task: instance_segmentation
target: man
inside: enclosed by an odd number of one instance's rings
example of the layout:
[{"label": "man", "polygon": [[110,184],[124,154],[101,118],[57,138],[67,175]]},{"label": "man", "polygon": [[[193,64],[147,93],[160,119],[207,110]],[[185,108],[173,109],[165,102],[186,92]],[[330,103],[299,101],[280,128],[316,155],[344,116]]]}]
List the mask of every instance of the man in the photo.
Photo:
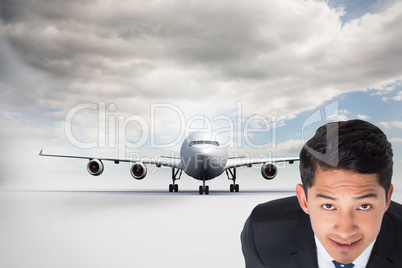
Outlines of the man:
[{"label": "man", "polygon": [[300,154],[300,169],[302,184],[296,185],[296,196],[272,201],[260,205],[255,208],[246,222],[241,236],[243,252],[247,268],[263,267],[282,268],[335,268],[342,267],[365,268],[402,268],[402,205],[391,201],[393,186],[391,182],[393,167],[393,154],[391,146],[383,132],[375,126],[362,120],[351,120],[351,121],[331,123],[319,128],[314,136],[304,146]]}]

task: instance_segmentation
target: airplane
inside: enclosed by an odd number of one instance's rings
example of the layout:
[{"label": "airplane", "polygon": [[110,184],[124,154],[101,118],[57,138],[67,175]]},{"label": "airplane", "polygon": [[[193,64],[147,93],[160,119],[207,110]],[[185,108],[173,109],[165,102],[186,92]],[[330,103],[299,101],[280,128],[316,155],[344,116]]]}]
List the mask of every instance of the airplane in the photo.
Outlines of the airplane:
[{"label": "airplane", "polygon": [[172,184],[169,185],[169,192],[178,192],[178,185],[175,181],[180,180],[183,171],[191,177],[204,183],[199,186],[199,194],[209,194],[209,187],[206,182],[215,178],[226,172],[227,178],[233,182],[230,185],[230,192],[239,192],[239,184],[236,184],[236,168],[244,166],[251,167],[256,164],[262,164],[261,169],[261,174],[264,179],[271,180],[277,176],[277,168],[275,163],[282,162],[287,162],[291,164],[300,159],[298,157],[269,159],[270,158],[256,159],[249,159],[245,157],[228,157],[228,152],[227,147],[222,145],[216,138],[212,139],[211,133],[204,131],[197,131],[192,133],[183,141],[180,152],[180,157],[162,156],[158,159],[127,159],[105,158],[96,158],[92,157],[44,154],[42,149],[38,155],[42,156],[71,158],[88,159],[87,170],[92,176],[100,176],[104,170],[104,165],[102,161],[112,161],[116,164],[123,162],[131,162],[130,172],[133,178],[139,180],[144,179],[147,174],[147,164],[153,164],[157,167],[165,166],[172,168]]}]

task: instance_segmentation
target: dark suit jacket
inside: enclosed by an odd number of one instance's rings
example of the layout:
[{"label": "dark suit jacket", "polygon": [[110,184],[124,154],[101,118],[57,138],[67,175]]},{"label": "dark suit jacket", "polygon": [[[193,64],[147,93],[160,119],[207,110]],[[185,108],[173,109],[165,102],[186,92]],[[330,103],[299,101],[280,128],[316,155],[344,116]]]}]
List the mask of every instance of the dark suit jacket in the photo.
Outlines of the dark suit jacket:
[{"label": "dark suit jacket", "polygon": [[[246,222],[241,236],[242,248],[247,268],[258,268],[262,267],[277,268],[318,268],[316,252],[316,247],[309,217],[300,207],[296,196],[272,201],[259,205],[255,208]],[[384,216],[380,232],[378,236],[368,263],[367,268],[402,268],[402,205],[392,202]]]}]

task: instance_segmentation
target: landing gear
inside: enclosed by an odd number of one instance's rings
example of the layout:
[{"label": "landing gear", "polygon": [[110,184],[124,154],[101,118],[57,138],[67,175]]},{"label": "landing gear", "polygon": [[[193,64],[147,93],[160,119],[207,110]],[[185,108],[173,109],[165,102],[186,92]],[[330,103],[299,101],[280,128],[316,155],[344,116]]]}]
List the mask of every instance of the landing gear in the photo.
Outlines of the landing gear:
[{"label": "landing gear", "polygon": [[230,187],[230,192],[239,192],[239,185],[237,184],[231,184]]},{"label": "landing gear", "polygon": [[200,184],[199,189],[199,193],[201,196],[204,192],[207,196],[209,193],[209,186],[207,185],[205,185],[205,180],[203,180],[203,185],[201,186]]},{"label": "landing gear", "polygon": [[169,192],[174,192],[172,191],[177,192],[178,192],[178,185],[176,184],[169,184]]},{"label": "landing gear", "polygon": [[178,186],[175,182],[176,180],[180,180],[181,175],[182,173],[182,169],[177,169],[173,167],[172,170],[172,178],[173,184],[170,184],[169,187],[169,192],[178,192]]},{"label": "landing gear", "polygon": [[233,182],[230,186],[230,192],[239,192],[239,184],[236,184],[236,169],[234,166],[233,168],[227,169],[225,170],[228,178],[228,180],[232,180]]},{"label": "landing gear", "polygon": [[205,189],[203,186],[199,186],[199,193],[201,196],[204,192],[207,196],[209,193],[209,186],[205,186]]}]

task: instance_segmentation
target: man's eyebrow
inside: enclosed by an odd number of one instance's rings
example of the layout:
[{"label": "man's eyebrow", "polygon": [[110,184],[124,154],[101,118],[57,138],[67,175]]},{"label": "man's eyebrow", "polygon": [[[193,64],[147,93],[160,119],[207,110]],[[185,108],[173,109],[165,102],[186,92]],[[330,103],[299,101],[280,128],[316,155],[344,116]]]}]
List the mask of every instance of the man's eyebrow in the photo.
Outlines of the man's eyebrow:
[{"label": "man's eyebrow", "polygon": [[359,200],[367,198],[378,198],[378,195],[375,193],[369,193],[367,194],[366,194],[362,196],[357,197],[354,199]]},{"label": "man's eyebrow", "polygon": [[326,199],[333,200],[333,201],[337,200],[337,198],[329,196],[324,194],[319,193],[315,196],[317,197]]},{"label": "man's eyebrow", "polygon": [[[375,193],[370,193],[360,196],[354,198],[354,199],[359,200],[369,198],[378,198],[378,195]],[[326,194],[319,193],[315,196],[318,198],[322,198],[334,201],[338,200],[337,199],[337,198],[326,195]]]}]

